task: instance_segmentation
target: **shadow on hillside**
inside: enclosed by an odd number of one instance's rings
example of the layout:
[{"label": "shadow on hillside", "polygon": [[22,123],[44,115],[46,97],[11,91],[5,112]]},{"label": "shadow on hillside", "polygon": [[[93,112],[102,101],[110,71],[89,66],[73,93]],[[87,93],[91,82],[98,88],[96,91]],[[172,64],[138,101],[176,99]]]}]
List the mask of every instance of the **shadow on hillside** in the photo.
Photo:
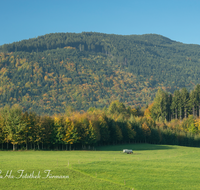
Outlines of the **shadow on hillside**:
[{"label": "shadow on hillside", "polygon": [[121,145],[112,145],[102,146],[96,147],[96,150],[99,151],[122,151],[124,149],[132,149],[134,151],[141,150],[139,151],[144,150],[160,150],[169,149],[173,149],[177,148],[171,145],[166,145],[144,144],[123,144]]}]

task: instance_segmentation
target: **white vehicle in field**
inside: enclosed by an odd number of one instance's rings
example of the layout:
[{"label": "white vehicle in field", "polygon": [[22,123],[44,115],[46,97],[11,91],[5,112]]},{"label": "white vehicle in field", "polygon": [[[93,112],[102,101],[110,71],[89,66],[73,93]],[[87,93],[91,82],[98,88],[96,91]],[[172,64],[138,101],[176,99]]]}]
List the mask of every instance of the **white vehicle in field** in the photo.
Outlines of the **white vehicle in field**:
[{"label": "white vehicle in field", "polygon": [[130,154],[134,152],[130,149],[123,149],[123,153],[125,153]]}]

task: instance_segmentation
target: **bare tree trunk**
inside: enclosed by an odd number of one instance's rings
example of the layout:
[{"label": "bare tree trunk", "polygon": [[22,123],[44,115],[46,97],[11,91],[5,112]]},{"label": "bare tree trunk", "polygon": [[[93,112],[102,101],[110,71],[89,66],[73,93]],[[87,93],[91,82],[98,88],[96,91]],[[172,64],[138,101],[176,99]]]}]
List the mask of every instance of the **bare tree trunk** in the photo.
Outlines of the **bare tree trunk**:
[{"label": "bare tree trunk", "polygon": [[68,145],[66,143],[66,150],[68,150]]},{"label": "bare tree trunk", "polygon": [[176,110],[176,120],[177,118],[177,108]]},{"label": "bare tree trunk", "polygon": [[3,142],[2,144],[2,151],[3,149]]},{"label": "bare tree trunk", "polygon": [[28,150],[28,144],[26,140],[26,150]]},{"label": "bare tree trunk", "polygon": [[35,149],[35,142],[34,144],[34,151]]},{"label": "bare tree trunk", "polygon": [[38,151],[40,149],[39,144],[38,142]]},{"label": "bare tree trunk", "polygon": [[13,144],[13,151],[15,151],[15,144]]},{"label": "bare tree trunk", "polygon": [[7,143],[7,151],[8,149],[8,141]]},{"label": "bare tree trunk", "polygon": [[62,151],[64,148],[63,147],[63,143],[62,146]]},{"label": "bare tree trunk", "polygon": [[71,144],[69,144],[69,149],[71,152]]},{"label": "bare tree trunk", "polygon": [[32,142],[31,145],[31,151],[33,149],[32,146]]},{"label": "bare tree trunk", "polygon": [[42,151],[43,149],[43,142],[42,144]]},{"label": "bare tree trunk", "polygon": [[180,120],[182,120],[182,116],[181,107],[180,110]]}]

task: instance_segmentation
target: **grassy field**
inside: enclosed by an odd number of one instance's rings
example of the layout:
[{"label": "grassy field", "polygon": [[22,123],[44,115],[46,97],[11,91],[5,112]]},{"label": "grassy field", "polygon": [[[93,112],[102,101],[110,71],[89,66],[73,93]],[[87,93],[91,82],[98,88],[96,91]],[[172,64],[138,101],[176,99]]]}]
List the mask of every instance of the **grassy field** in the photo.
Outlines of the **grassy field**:
[{"label": "grassy field", "polygon": [[[9,189],[50,189],[54,190],[67,189],[71,190],[74,189],[109,189],[132,190],[133,188],[138,190],[175,189],[200,189],[200,149],[196,148],[175,146],[143,144],[127,144],[127,145],[99,147],[96,151],[15,151],[0,151],[0,170],[2,171],[0,175],[0,190]],[[22,178],[17,179],[16,177],[20,177],[20,173],[17,173],[18,170],[24,170],[23,177],[27,172],[27,176],[34,172],[34,176],[37,176],[40,171],[39,178]],[[50,173],[53,176],[68,176],[70,177],[65,179],[51,178],[42,178],[47,176],[47,173],[44,173],[45,170],[51,170]],[[123,154],[121,150],[125,148],[133,149],[134,154]],[[7,171],[11,172],[12,169],[11,177],[12,175],[16,178],[5,177]]]}]

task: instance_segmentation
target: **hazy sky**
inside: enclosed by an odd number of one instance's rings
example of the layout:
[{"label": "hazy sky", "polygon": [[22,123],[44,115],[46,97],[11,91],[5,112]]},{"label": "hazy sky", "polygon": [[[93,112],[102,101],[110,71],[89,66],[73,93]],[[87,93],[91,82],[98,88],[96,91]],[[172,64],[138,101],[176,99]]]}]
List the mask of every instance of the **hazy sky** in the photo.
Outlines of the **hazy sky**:
[{"label": "hazy sky", "polygon": [[31,38],[50,33],[61,32],[72,32],[79,33],[83,31],[101,32],[102,33],[127,35],[134,34],[142,34],[153,33],[162,35],[176,41],[185,43],[200,44],[200,0],[0,0],[0,16],[1,20],[0,25],[0,45]]}]

